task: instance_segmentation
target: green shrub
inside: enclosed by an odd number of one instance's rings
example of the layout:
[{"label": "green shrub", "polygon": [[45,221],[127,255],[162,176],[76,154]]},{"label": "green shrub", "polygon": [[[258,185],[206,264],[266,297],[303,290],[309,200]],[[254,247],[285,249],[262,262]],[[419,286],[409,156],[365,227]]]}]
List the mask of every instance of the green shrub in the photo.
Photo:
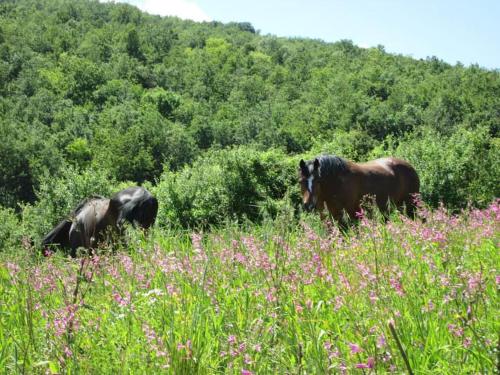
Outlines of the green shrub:
[{"label": "green shrub", "polygon": [[154,108],[149,104],[141,109],[130,105],[120,105],[108,108],[102,112],[99,122],[101,126],[96,132],[95,139],[92,148],[94,154],[92,165],[109,170],[117,180],[129,180],[141,183],[146,180],[151,181],[159,177],[165,164],[173,169],[177,169],[192,160],[197,151],[193,140],[184,127],[165,118]]},{"label": "green shrub", "polygon": [[169,172],[163,172],[155,191],[160,203],[159,214],[159,222],[163,225],[204,226],[220,223],[226,220],[244,219],[257,220],[266,214],[273,214],[280,207],[279,200],[284,198],[289,189],[293,190],[296,184],[295,171],[295,159],[287,158],[284,153],[274,150],[263,152],[259,152],[250,148],[242,147],[236,149],[210,152],[196,160],[192,166],[186,167],[177,173]]},{"label": "green shrub", "polygon": [[311,153],[316,155],[324,153],[337,155],[350,160],[359,161],[366,161],[367,155],[373,148],[375,145],[375,140],[362,130],[353,129],[349,131],[338,130],[334,132],[332,138],[327,142],[316,143],[312,148]]},{"label": "green shrub", "polygon": [[473,129],[460,128],[457,132],[448,137],[440,135],[436,131],[428,129],[422,132],[414,133],[399,144],[393,153],[408,160],[413,164],[420,176],[422,197],[425,201],[435,206],[440,201],[451,207],[463,207],[469,202],[478,205],[484,206],[500,195],[500,170],[499,139],[491,137],[487,129],[483,127]]},{"label": "green shrub", "polygon": [[40,187],[36,194],[38,199],[34,205],[27,205],[23,207],[23,219],[29,232],[34,239],[38,238],[49,231],[53,225],[69,214],[77,205],[82,200],[93,195],[110,196],[115,190],[116,183],[105,170],[87,169],[80,171],[72,167],[63,170],[61,178],[54,178],[48,175],[43,178],[41,182]]},{"label": "green shrub", "polygon": [[19,219],[15,213],[13,209],[7,208],[0,206],[0,219],[2,223],[0,227],[0,252],[5,252],[19,244],[22,237],[22,232]]}]

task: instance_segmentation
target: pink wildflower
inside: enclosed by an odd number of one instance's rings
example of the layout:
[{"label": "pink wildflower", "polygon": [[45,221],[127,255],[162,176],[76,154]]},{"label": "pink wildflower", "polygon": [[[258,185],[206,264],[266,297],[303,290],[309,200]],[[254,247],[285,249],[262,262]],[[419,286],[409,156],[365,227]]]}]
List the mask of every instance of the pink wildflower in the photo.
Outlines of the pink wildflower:
[{"label": "pink wildflower", "polygon": [[47,248],[44,248],[42,251],[42,255],[45,257],[51,257],[54,253],[54,252]]},{"label": "pink wildflower", "polygon": [[466,337],[463,342],[464,349],[465,348],[469,348],[472,344],[472,339],[468,337]]},{"label": "pink wildflower", "polygon": [[173,297],[177,296],[179,294],[178,291],[178,290],[174,285],[170,284],[166,284],[166,289],[169,295]]},{"label": "pink wildflower", "polygon": [[240,252],[239,252],[234,255],[235,262],[236,261],[241,264],[244,265],[246,264],[246,259],[245,255],[244,255]]},{"label": "pink wildflower", "polygon": [[71,304],[64,307],[60,309],[55,311],[55,317],[52,323],[54,330],[55,335],[59,337],[66,333],[68,330],[77,331],[79,327],[79,322],[76,315],[79,306]]},{"label": "pink wildflower", "polygon": [[375,291],[370,291],[369,296],[369,298],[372,304],[375,304],[378,299],[380,299],[377,296]]},{"label": "pink wildflower", "polygon": [[374,368],[375,363],[375,359],[373,357],[369,357],[367,360],[367,364],[370,369]]},{"label": "pink wildflower", "polygon": [[132,260],[129,256],[125,255],[122,255],[121,258],[121,263],[125,270],[128,275],[132,275],[134,266]]},{"label": "pink wildflower", "polygon": [[402,296],[406,295],[404,291],[400,280],[394,278],[390,278],[390,283],[391,285],[395,290],[398,295]]},{"label": "pink wildflower", "polygon": [[312,309],[313,305],[313,301],[310,299],[309,298],[306,302],[306,307],[310,310]]},{"label": "pink wildflower", "polygon": [[228,343],[231,344],[235,344],[236,342],[237,341],[235,336],[234,335],[230,335],[228,338]]},{"label": "pink wildflower", "polygon": [[248,365],[251,364],[252,364],[253,361],[252,360],[250,356],[251,355],[245,354],[244,357],[244,363]]},{"label": "pink wildflower", "polygon": [[366,363],[359,363],[355,365],[356,368],[363,369],[370,369],[374,368],[375,363],[375,359],[373,357],[369,357]]},{"label": "pink wildflower", "polygon": [[351,352],[351,354],[354,354],[362,352],[362,350],[357,344],[353,343],[349,343],[348,345],[349,345]]},{"label": "pink wildflower", "polygon": [[448,324],[448,329],[450,333],[457,337],[461,337],[463,334],[463,329],[459,327],[458,327],[454,324],[450,324],[452,323]]},{"label": "pink wildflower", "polygon": [[19,265],[15,264],[16,263],[7,262],[7,268],[9,273],[12,278],[15,278],[16,274],[20,272],[20,268]]},{"label": "pink wildflower", "polygon": [[379,337],[378,335],[377,341],[377,345],[376,343],[377,348],[381,349],[382,348],[386,346],[386,341],[384,335],[380,335]]},{"label": "pink wildflower", "polygon": [[72,353],[71,349],[67,346],[65,346],[64,349],[64,355],[69,358],[70,357],[74,354]]},{"label": "pink wildflower", "polygon": [[469,295],[471,295],[480,290],[481,290],[482,286],[481,282],[482,276],[480,272],[474,274],[470,274],[467,283],[468,291]]},{"label": "pink wildflower", "polygon": [[341,272],[339,275],[339,278],[344,287],[349,290],[351,289],[351,286],[349,281]]},{"label": "pink wildflower", "polygon": [[359,363],[355,365],[355,368],[362,369],[368,369],[368,365],[363,363]]},{"label": "pink wildflower", "polygon": [[128,291],[124,297],[122,297],[118,292],[114,292],[113,295],[114,300],[121,306],[125,306],[129,304],[130,302],[131,297],[129,292]]},{"label": "pink wildflower", "polygon": [[341,308],[344,304],[343,298],[340,296],[336,296],[335,299],[335,303],[334,310],[337,311]]},{"label": "pink wildflower", "polygon": [[329,341],[325,341],[323,345],[324,347],[327,351],[331,350],[332,346],[333,346],[331,342]]},{"label": "pink wildflower", "polygon": [[269,302],[276,302],[277,300],[276,296],[273,294],[277,291],[276,290],[273,286],[268,292],[266,295],[266,300]]}]

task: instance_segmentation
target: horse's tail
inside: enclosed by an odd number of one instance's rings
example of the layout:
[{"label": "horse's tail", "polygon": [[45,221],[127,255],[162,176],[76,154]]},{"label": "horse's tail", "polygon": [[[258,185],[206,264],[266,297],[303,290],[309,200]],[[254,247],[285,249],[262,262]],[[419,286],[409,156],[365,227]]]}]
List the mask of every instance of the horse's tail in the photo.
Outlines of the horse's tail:
[{"label": "horse's tail", "polygon": [[58,245],[64,247],[68,247],[70,243],[69,236],[70,229],[72,224],[72,220],[64,219],[55,226],[42,240],[41,244],[43,249],[50,245]]}]

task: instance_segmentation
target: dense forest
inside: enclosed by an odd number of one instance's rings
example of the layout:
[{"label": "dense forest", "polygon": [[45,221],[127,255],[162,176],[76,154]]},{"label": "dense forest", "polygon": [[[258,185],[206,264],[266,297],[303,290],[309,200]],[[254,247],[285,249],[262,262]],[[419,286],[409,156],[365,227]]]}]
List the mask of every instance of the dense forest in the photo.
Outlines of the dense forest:
[{"label": "dense forest", "polygon": [[151,16],[130,5],[68,0],[7,0],[0,3],[0,208],[8,229],[17,228],[21,215],[36,232],[44,231],[79,200],[91,193],[105,194],[127,183],[147,184],[160,198],[159,222],[185,226],[217,223],[226,218],[259,219],[295,199],[297,160],[325,152],[360,161],[384,155],[396,155],[412,161],[420,175],[424,201],[435,206],[441,201],[456,209],[471,203],[482,207],[500,195],[500,73],[476,66],[450,65],[434,57],[423,60],[386,53],[382,47],[363,49],[346,40],[328,44],[319,40],[282,38],[260,34],[250,23],[191,22],[172,17]]}]

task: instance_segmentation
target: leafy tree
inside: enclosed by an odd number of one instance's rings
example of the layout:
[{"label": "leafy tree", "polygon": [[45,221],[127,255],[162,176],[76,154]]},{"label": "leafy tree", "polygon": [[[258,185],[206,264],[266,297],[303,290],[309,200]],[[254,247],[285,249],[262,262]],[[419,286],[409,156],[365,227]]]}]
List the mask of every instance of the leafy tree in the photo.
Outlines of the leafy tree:
[{"label": "leafy tree", "polygon": [[[0,204],[10,207],[37,200],[34,194],[46,172],[58,179],[69,164],[79,171],[89,168],[104,169],[119,181],[152,182],[164,173],[182,170],[206,153],[241,146],[241,150],[283,149],[287,154],[329,152],[358,160],[377,155],[397,154],[409,158],[422,168],[424,195],[435,205],[440,198],[448,205],[460,206],[467,198],[481,205],[498,194],[493,185],[499,158],[497,154],[500,119],[500,73],[475,66],[449,65],[435,57],[422,60],[387,53],[383,47],[359,48],[349,40],[327,43],[317,40],[263,36],[248,23],[195,22],[149,15],[128,4],[101,3],[93,0],[8,0],[0,3],[0,127],[2,131]],[[480,163],[482,172],[471,172],[475,163]],[[445,169],[450,177],[438,178]],[[439,164],[447,159],[447,168]],[[256,217],[251,208],[248,217]],[[478,162],[475,155],[488,162]]]},{"label": "leafy tree", "polygon": [[462,126],[456,133],[449,137],[438,134],[436,130],[426,129],[419,134],[412,134],[395,149],[395,154],[403,157],[412,162],[420,176],[422,196],[425,200],[435,205],[440,201],[446,202],[452,206],[463,207],[470,202],[484,205],[500,195],[500,188],[498,182],[500,178],[500,159],[498,155],[498,138],[490,139],[488,135],[488,129],[484,127],[471,130]]},{"label": "leafy tree", "polygon": [[34,184],[34,179],[30,171],[29,159],[27,155],[28,153],[26,142],[22,139],[22,135],[17,131],[16,126],[5,121],[0,121],[0,135],[3,140],[0,144],[0,204],[9,207],[16,207],[17,201],[22,200],[28,201],[33,200],[34,196],[33,186]]},{"label": "leafy tree", "polygon": [[143,60],[144,56],[141,50],[139,36],[136,29],[132,27],[132,29],[128,31],[126,39],[126,50],[130,57],[133,57],[138,59],[139,60]]}]

